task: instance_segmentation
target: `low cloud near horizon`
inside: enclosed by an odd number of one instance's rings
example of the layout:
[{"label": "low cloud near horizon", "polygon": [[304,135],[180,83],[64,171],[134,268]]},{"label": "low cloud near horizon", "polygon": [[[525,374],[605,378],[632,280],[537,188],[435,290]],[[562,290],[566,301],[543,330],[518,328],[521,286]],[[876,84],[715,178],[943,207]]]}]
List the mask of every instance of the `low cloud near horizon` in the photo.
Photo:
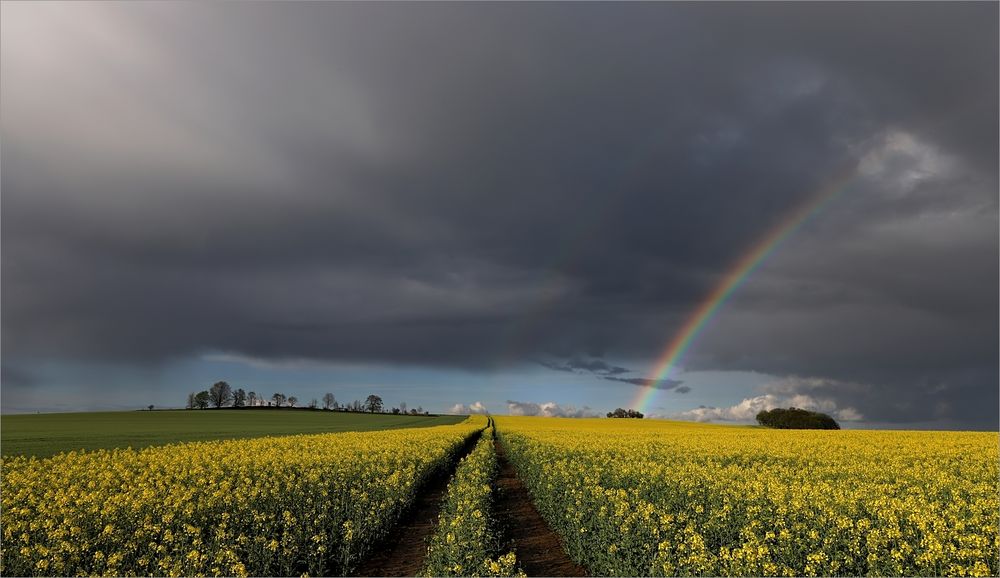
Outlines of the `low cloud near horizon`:
[{"label": "low cloud near horizon", "polygon": [[486,406],[481,402],[477,401],[467,405],[460,403],[455,404],[449,409],[448,413],[462,415],[486,414],[490,413]]},{"label": "low cloud near horizon", "polygon": [[538,403],[507,400],[508,415],[517,416],[564,417],[573,418],[598,417],[601,415],[589,407],[585,406],[578,408],[572,405],[563,405],[553,402]]},{"label": "low cloud near horizon", "polygon": [[816,399],[808,395],[780,396],[773,394],[766,394],[744,399],[740,402],[730,407],[713,407],[703,406],[674,414],[670,418],[703,422],[718,421],[728,421],[751,422],[755,420],[757,413],[767,410],[792,407],[826,413],[839,421],[860,421],[864,417],[854,408],[838,408],[832,400],[826,399]]},{"label": "low cloud near horizon", "polygon": [[836,392],[867,391],[869,387],[855,383],[831,382],[831,380],[790,376],[761,386],[761,395],[746,398],[729,407],[715,407],[703,406],[673,414],[669,417],[705,422],[710,421],[730,421],[753,422],[760,411],[792,407],[826,413],[840,421],[857,422],[865,419],[861,412],[854,407],[840,405],[829,393]]}]

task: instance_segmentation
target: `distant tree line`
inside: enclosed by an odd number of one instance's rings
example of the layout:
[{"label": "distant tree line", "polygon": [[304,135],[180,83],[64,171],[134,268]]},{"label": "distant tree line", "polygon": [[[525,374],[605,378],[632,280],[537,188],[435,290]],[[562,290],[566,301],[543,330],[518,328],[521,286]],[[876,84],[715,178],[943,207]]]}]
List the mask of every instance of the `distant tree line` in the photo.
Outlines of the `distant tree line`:
[{"label": "distant tree line", "polygon": [[766,427],[781,429],[840,429],[839,424],[829,415],[822,413],[792,407],[787,409],[781,408],[776,408],[769,411],[762,411],[757,414],[756,419],[759,424]]},{"label": "distant tree line", "polygon": [[[287,396],[281,392],[275,392],[268,398],[253,391],[246,392],[242,388],[234,389],[225,381],[218,381],[207,390],[188,393],[186,409],[202,409],[231,407],[235,408],[254,407],[296,408],[300,401],[294,396]],[[397,406],[387,410],[381,397],[373,394],[368,396],[364,402],[357,400],[343,405],[339,404],[333,393],[327,393],[322,396],[322,410],[335,411],[377,413],[391,413],[395,415],[431,415],[420,407],[407,411],[407,405],[404,401]],[[316,410],[320,409],[320,401],[314,398],[308,403],[307,408]]]},{"label": "distant tree line", "polygon": [[640,419],[644,417],[644,414],[635,410],[631,409],[626,410],[622,408],[616,408],[613,412],[609,412],[606,414],[608,418],[636,418]]}]

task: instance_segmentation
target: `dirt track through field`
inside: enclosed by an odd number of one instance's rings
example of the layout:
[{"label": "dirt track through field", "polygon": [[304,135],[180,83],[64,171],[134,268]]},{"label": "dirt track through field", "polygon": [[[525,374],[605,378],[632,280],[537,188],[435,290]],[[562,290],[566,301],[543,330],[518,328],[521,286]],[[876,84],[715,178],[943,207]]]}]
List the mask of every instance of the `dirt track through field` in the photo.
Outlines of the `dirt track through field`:
[{"label": "dirt track through field", "polygon": [[424,567],[429,539],[436,529],[438,516],[441,504],[446,494],[448,484],[460,460],[472,451],[480,436],[474,434],[454,459],[451,467],[430,480],[420,493],[414,505],[383,543],[375,548],[371,556],[360,565],[351,575],[356,576],[389,577],[408,576],[416,576]]},{"label": "dirt track through field", "polygon": [[494,441],[501,470],[497,480],[498,494],[495,512],[501,526],[505,529],[507,541],[515,551],[518,563],[528,576],[588,576],[587,572],[584,568],[572,561],[565,552],[560,538],[548,525],[537,511],[515,469],[507,459],[503,448],[499,441]]}]

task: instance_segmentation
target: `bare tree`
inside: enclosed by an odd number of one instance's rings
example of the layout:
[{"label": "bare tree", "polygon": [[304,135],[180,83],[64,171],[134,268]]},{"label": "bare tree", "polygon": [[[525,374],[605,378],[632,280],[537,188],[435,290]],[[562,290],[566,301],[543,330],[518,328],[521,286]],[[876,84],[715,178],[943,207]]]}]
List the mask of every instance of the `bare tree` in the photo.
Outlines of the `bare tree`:
[{"label": "bare tree", "polygon": [[233,407],[244,407],[246,404],[246,392],[241,388],[237,388],[233,393]]},{"label": "bare tree", "polygon": [[365,409],[372,413],[381,412],[383,407],[383,402],[382,398],[376,395],[372,394],[367,397],[365,404]]},{"label": "bare tree", "polygon": [[252,391],[251,391],[247,394],[248,400],[248,405],[251,406],[256,406],[258,402],[258,397],[256,392]]},{"label": "bare tree", "polygon": [[196,406],[195,400],[196,394],[192,392],[188,394],[186,409],[194,409]]},{"label": "bare tree", "polygon": [[209,406],[210,402],[210,395],[208,391],[204,390],[196,394],[194,402],[195,407],[199,409],[205,409]]},{"label": "bare tree", "polygon": [[286,400],[286,396],[281,393],[274,393],[271,398],[273,401],[275,406],[280,407]]},{"label": "bare tree", "polygon": [[308,408],[312,409],[316,409],[318,406],[318,400],[314,397],[309,404]]},{"label": "bare tree", "polygon": [[328,410],[333,408],[336,402],[335,396],[331,393],[325,393],[322,399],[323,401],[323,408]]},{"label": "bare tree", "polygon": [[406,402],[401,402],[399,405],[400,412],[403,414],[407,414],[407,406]]},{"label": "bare tree", "polygon": [[297,397],[293,396],[289,396],[287,399],[289,406],[294,407],[298,401]]},{"label": "bare tree", "polygon": [[227,405],[232,401],[232,390],[230,385],[226,381],[215,382],[209,391],[210,399],[212,405],[217,408]]}]

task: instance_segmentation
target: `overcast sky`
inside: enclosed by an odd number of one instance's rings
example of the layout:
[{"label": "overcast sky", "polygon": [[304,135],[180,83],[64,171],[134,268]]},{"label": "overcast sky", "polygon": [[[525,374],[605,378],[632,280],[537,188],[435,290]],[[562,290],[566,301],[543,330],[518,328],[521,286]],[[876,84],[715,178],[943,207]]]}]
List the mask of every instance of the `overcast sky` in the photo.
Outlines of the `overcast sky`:
[{"label": "overcast sky", "polygon": [[[584,415],[626,405],[651,385],[657,388],[650,412],[666,417],[740,422],[764,407],[794,404],[825,410],[858,427],[998,428],[998,3],[467,3],[2,3],[0,101],[2,136],[2,411],[181,405],[187,393],[225,378],[236,386],[282,389],[303,399],[331,390],[347,400],[374,392],[432,410]],[[770,255],[700,334],[668,382],[648,382],[654,361],[702,300],[755,244],[832,182],[843,190]]]}]

